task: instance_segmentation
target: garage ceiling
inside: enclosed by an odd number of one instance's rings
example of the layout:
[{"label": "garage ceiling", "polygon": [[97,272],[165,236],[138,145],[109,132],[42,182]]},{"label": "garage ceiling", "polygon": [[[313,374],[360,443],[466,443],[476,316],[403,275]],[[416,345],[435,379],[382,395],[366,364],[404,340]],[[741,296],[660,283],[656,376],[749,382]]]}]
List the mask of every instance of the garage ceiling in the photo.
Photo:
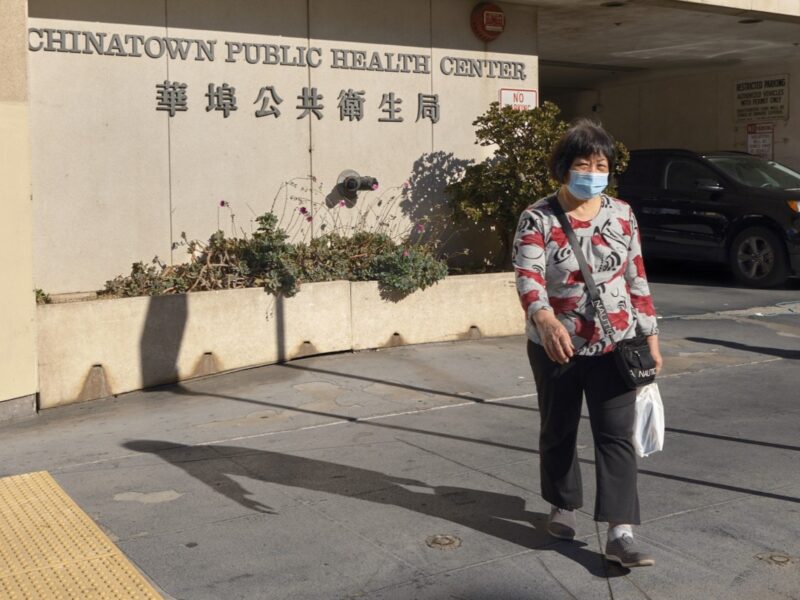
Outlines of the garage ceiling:
[{"label": "garage ceiling", "polygon": [[[539,30],[540,86],[544,89],[587,89],[600,82],[637,72],[677,68],[702,68],[750,61],[773,62],[776,70],[780,70],[781,63],[793,58],[800,58],[800,21],[790,17],[713,8],[708,6],[658,0],[630,0],[626,2],[607,2],[603,0],[532,0],[518,3],[533,4],[539,6]],[[610,7],[603,4],[623,4]]]}]

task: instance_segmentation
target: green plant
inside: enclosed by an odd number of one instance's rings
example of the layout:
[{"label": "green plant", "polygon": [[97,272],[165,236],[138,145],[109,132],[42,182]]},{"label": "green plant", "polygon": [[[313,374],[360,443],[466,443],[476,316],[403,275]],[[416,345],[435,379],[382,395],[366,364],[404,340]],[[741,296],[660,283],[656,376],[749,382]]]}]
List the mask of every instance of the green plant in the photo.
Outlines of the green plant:
[{"label": "green plant", "polygon": [[[533,202],[555,191],[560,184],[551,178],[548,167],[548,160],[552,147],[568,128],[568,124],[560,118],[560,109],[552,102],[545,102],[537,109],[518,111],[494,102],[486,113],[475,119],[477,145],[496,147],[493,156],[481,162],[467,167],[462,179],[447,186],[448,200],[456,217],[485,225],[499,236],[503,249],[503,263],[508,264],[514,232],[521,212]],[[629,154],[624,145],[617,141],[618,160],[615,173],[623,172],[627,166]]]},{"label": "green plant", "polygon": [[447,267],[445,263],[437,259],[424,248],[414,247],[407,249],[398,248],[386,253],[376,256],[371,265],[371,274],[378,280],[382,293],[387,296],[406,295],[418,289],[424,289],[435,283],[447,275]]},{"label": "green plant", "polygon": [[189,256],[189,262],[168,266],[155,257],[149,265],[142,262],[134,263],[130,274],[106,282],[103,295],[117,297],[125,297],[262,286],[272,292],[291,296],[297,293],[299,283],[292,259],[293,247],[286,242],[286,234],[277,227],[277,220],[274,215],[266,214],[257,218],[259,227],[250,238],[226,238],[222,231],[218,231],[211,236],[207,243],[188,239],[182,233],[182,241],[175,246],[186,246]]},{"label": "green plant", "polygon": [[126,276],[119,276],[112,280],[107,281],[102,295],[118,297],[127,297],[147,295],[159,295],[165,293],[169,286],[164,273],[166,266],[159,262],[157,257],[149,264],[139,262],[133,263],[130,274]]},{"label": "green plant", "polygon": [[299,289],[298,272],[293,256],[294,250],[293,246],[287,242],[288,236],[277,224],[277,217],[270,212],[257,217],[258,228],[251,238],[235,239],[231,241],[241,257],[239,261],[239,270],[246,276],[253,275],[253,284],[263,286],[266,290],[290,296],[296,294]]},{"label": "green plant", "polygon": [[107,281],[103,295],[123,297],[262,286],[270,292],[291,296],[297,293],[302,282],[378,279],[382,292],[397,297],[429,286],[447,275],[446,263],[434,257],[429,247],[394,240],[389,234],[376,231],[356,231],[351,237],[331,232],[307,242],[288,243],[288,235],[278,224],[278,218],[270,212],[255,218],[258,228],[252,235],[239,238],[226,238],[222,231],[216,231],[205,244],[195,240],[188,241],[184,233],[178,246],[186,246],[190,258],[187,263],[167,266],[156,257],[149,265],[142,262],[134,263],[130,274]]},{"label": "green plant", "polygon": [[50,304],[52,301],[50,296],[41,289],[38,288],[34,290],[35,294],[35,300],[37,304]]},{"label": "green plant", "polygon": [[299,244],[295,245],[293,258],[303,281],[362,280],[370,279],[371,265],[375,257],[393,250],[399,246],[389,235],[377,232],[359,231],[350,236],[334,233],[327,234],[312,240],[307,244]]}]

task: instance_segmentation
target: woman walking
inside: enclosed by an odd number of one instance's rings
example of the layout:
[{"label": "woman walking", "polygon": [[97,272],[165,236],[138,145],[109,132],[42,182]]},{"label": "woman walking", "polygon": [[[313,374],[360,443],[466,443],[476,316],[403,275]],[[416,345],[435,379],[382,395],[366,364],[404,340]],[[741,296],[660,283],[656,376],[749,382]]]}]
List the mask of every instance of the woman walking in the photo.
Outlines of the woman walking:
[{"label": "woman walking", "polygon": [[[514,262],[518,292],[527,317],[528,355],[536,383],[541,420],[540,463],[542,497],[552,505],[547,531],[559,539],[574,539],[576,523],[575,510],[583,505],[582,486],[576,446],[582,399],[585,393],[595,447],[597,489],[594,511],[594,520],[609,523],[605,557],[626,567],[654,565],[654,559],[635,541],[632,526],[640,523],[636,456],[631,440],[636,392],[628,388],[617,369],[612,353],[615,342],[645,334],[658,371],[662,365],[655,312],[644,269],[637,222],[628,204],[603,194],[616,159],[613,139],[602,127],[587,119],[575,122],[554,147],[550,159],[550,172],[561,185],[555,195],[539,200],[522,213],[514,244]],[[598,320],[575,254],[557,216],[563,210],[590,268],[615,335],[611,341]]]}]

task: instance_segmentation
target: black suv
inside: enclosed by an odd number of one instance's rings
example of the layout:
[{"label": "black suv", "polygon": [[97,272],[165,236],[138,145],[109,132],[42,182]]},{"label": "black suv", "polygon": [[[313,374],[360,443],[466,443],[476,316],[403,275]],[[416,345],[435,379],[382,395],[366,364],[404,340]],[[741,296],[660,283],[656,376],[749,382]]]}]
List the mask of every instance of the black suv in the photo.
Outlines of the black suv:
[{"label": "black suv", "polygon": [[780,164],[740,152],[697,153],[685,150],[632,150],[629,168],[618,179],[618,196],[630,203],[640,224],[644,254],[648,257],[727,263],[740,283],[754,287],[768,287],[783,284],[791,274],[800,275],[800,174]]}]

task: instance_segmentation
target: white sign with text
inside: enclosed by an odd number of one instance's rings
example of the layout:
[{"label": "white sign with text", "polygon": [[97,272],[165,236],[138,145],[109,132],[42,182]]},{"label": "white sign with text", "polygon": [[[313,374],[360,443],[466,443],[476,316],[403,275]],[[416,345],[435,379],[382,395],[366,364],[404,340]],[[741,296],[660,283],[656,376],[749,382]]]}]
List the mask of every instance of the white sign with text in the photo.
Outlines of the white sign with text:
[{"label": "white sign with text", "polygon": [[789,74],[782,74],[753,79],[743,80],[735,82],[735,113],[737,121],[765,119],[789,119]]},{"label": "white sign with text", "polygon": [[755,124],[748,124],[747,129],[747,141],[748,153],[757,156],[766,160],[773,160],[774,148],[774,123],[757,123]]},{"label": "white sign with text", "polygon": [[530,89],[500,89],[500,102],[501,106],[510,106],[515,110],[530,110],[538,107],[538,91]]}]

